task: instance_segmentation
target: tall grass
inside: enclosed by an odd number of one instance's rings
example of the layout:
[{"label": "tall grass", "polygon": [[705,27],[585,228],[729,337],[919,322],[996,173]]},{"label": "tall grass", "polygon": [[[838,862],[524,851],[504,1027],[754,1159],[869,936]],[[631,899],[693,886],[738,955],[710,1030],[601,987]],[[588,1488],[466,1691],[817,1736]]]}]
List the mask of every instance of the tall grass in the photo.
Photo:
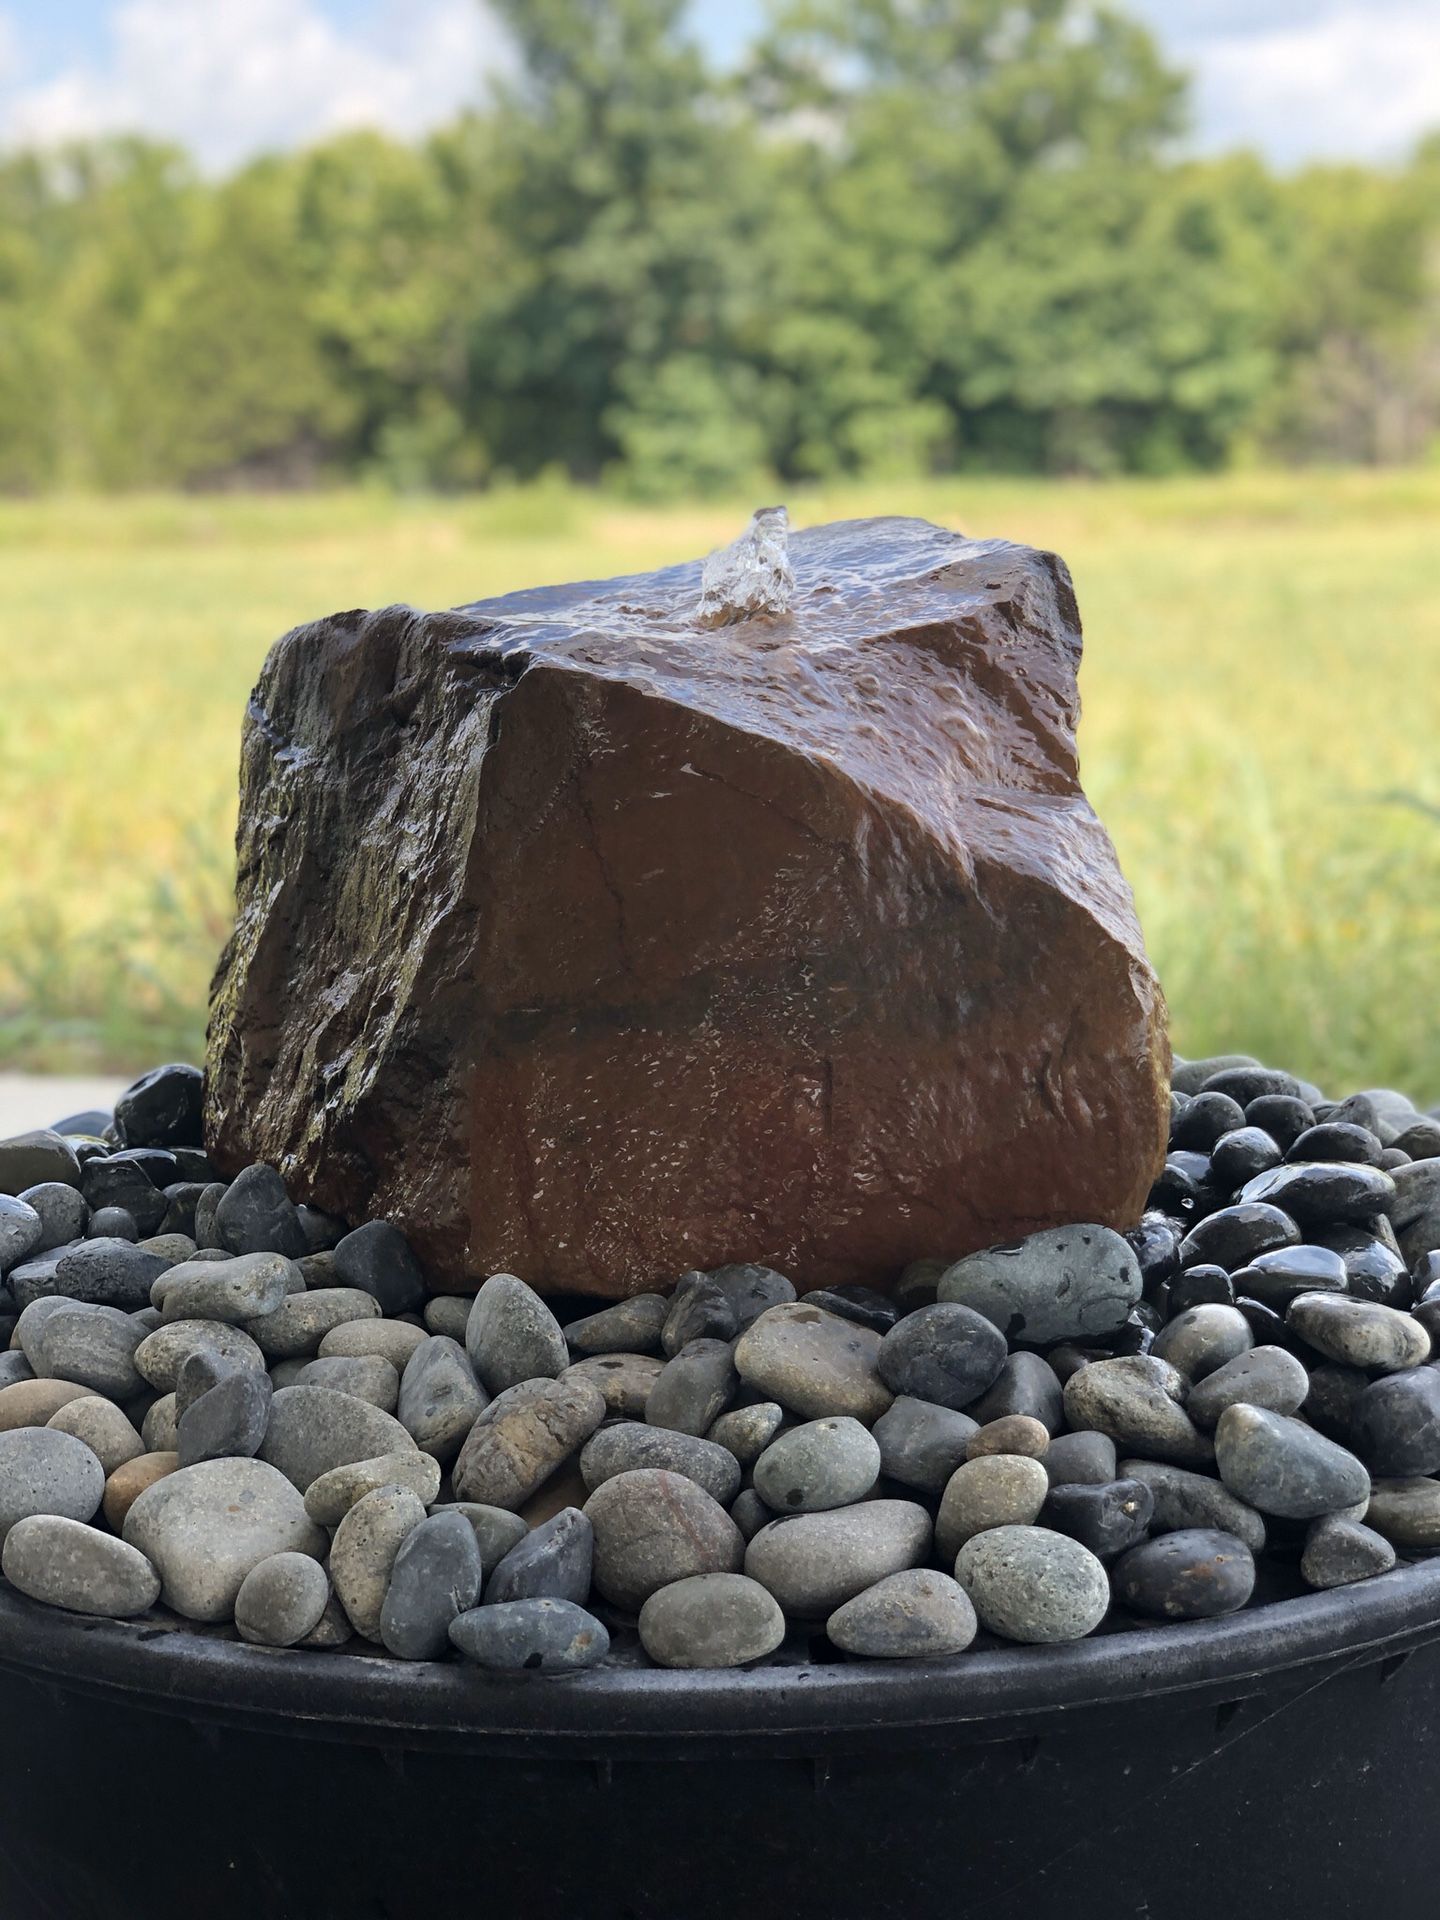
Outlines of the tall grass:
[{"label": "tall grass", "polygon": [[[1391,1082],[1440,1100],[1440,812],[1440,720],[1440,473],[1241,475],[1158,483],[926,482],[791,495],[795,520],[902,511],[1057,548],[1072,564],[1087,625],[1082,752],[1087,788],[1114,835],[1171,1003],[1180,1050],[1249,1049],[1336,1087]],[[637,570],[703,552],[733,535],[753,502],[638,511],[552,483],[464,500],[396,499],[360,491],[321,496],[54,500],[0,505],[0,1062],[51,1068],[133,1067],[201,1047],[206,987],[227,914],[239,725],[245,698],[272,638],[296,621],[333,608],[404,600],[437,607],[543,581]]]}]

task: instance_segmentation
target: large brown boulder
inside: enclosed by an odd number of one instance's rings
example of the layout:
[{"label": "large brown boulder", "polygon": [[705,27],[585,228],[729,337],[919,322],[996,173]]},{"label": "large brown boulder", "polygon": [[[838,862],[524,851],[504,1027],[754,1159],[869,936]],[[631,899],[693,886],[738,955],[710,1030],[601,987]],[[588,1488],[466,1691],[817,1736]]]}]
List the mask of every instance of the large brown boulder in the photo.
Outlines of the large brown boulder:
[{"label": "large brown boulder", "polygon": [[545,1289],[621,1296],[726,1261],[773,1264],[802,1286],[892,1279],[911,1258],[961,1253],[1069,1219],[1131,1225],[1164,1154],[1168,1057],[1163,1004],[1110,842],[1080,789],[1076,756],[1078,617],[1069,575],[1058,558],[1000,541],[970,541],[915,519],[879,519],[814,528],[791,539],[792,608],[743,618],[702,597],[698,563],[632,579],[534,590],[444,613],[351,612],[293,631],[274,647],[252,698],[244,732],[236,926],[214,980],[206,1136],[223,1171],[268,1160],[298,1195],[356,1221],[383,1214],[405,1228],[437,1285],[460,1289],[506,1269]]}]

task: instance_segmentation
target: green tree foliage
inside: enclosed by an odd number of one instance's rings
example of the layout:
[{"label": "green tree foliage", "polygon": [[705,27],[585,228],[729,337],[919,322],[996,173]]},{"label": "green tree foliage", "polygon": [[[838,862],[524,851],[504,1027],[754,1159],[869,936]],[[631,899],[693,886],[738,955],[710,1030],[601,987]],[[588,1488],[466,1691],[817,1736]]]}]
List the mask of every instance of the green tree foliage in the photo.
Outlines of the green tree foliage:
[{"label": "green tree foliage", "polygon": [[717,74],[689,35],[683,0],[497,0],[515,49],[509,77],[485,107],[415,146],[357,133],[207,182],[175,151],[128,138],[0,161],[0,489],[287,483],[373,473],[400,487],[459,487],[558,470],[658,497],[794,479],[975,467],[1065,471],[1165,471],[1253,455],[1388,462],[1425,455],[1440,437],[1440,137],[1404,168],[1319,167],[1279,179],[1251,156],[1176,160],[1185,90],[1137,23],[1085,0],[779,0],[740,72]]}]

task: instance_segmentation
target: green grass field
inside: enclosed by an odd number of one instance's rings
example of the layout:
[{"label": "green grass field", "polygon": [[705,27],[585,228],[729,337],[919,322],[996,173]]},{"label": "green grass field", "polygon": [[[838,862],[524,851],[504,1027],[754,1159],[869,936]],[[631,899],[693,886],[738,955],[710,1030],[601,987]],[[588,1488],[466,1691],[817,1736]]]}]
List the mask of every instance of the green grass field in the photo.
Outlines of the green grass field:
[{"label": "green grass field", "polygon": [[[1087,628],[1082,755],[1087,788],[1116,839],[1171,1004],[1176,1044],[1182,1052],[1244,1048],[1339,1088],[1386,1082],[1440,1100],[1440,472],[1249,476],[1156,483],[934,482],[790,496],[795,522],[894,510],[1056,547],[1072,564]],[[226,922],[239,728],[246,696],[273,637],[299,620],[338,608],[402,600],[438,607],[526,584],[631,570],[699,554],[735,535],[753,503],[643,511],[553,486],[454,502],[367,494],[0,504],[0,1066],[127,1069],[201,1050],[208,975]]]}]

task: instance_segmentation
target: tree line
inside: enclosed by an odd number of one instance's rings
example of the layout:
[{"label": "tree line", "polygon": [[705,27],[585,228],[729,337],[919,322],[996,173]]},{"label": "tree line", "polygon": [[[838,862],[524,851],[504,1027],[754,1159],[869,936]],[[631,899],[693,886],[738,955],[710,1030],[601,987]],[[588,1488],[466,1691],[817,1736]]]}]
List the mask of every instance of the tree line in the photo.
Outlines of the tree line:
[{"label": "tree line", "polygon": [[1440,437],[1440,136],[1393,169],[1329,164],[1279,176],[1253,154],[1179,160],[1186,88],[1138,23],[1076,0],[779,0],[740,69],[719,71],[686,35],[683,0],[500,0],[516,57],[486,105],[415,145],[357,133],[206,180],[178,150],[132,138],[13,155],[0,164],[0,489],[293,484],[375,475],[399,486],[459,488],[554,470],[654,497],[786,480],[968,469],[1164,472],[1258,458],[1387,462],[1426,457]]}]

